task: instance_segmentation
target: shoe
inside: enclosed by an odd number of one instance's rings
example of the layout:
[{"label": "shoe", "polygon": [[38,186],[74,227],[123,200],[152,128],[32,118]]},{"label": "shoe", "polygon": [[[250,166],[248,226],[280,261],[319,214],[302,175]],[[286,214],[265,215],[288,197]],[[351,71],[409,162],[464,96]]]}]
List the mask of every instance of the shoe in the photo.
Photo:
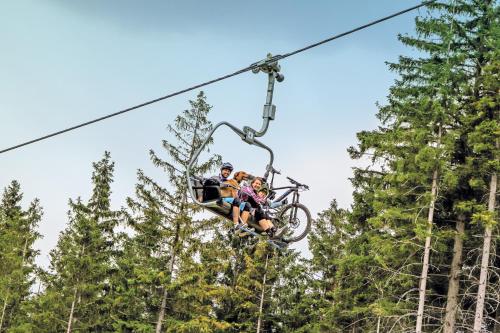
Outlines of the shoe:
[{"label": "shoe", "polygon": [[272,230],[272,234],[271,238],[281,238],[287,230],[287,228],[279,228],[273,227]]},{"label": "shoe", "polygon": [[241,227],[248,228],[248,225],[243,224],[239,224],[234,226],[234,232],[237,236],[242,237],[248,236],[250,233],[245,231],[241,229]]}]

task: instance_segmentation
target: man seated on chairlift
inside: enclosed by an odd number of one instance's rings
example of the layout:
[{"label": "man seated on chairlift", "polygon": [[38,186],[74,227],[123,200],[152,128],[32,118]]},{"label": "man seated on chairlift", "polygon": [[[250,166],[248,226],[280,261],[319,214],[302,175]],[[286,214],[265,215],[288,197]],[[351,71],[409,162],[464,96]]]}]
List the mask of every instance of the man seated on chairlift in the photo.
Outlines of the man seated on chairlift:
[{"label": "man seated on chairlift", "polygon": [[[246,203],[242,202],[237,198],[231,197],[221,197],[220,199],[224,202],[231,204],[232,208],[232,218],[235,226],[239,224],[240,212],[241,214],[241,219],[245,225],[250,213],[248,205]],[[216,184],[220,186],[231,186],[223,183],[228,180],[228,179],[233,170],[233,167],[231,163],[225,162],[227,163],[223,163],[220,169],[220,173],[218,176],[214,176],[208,179],[208,184]],[[207,182],[204,183],[207,184]]]}]

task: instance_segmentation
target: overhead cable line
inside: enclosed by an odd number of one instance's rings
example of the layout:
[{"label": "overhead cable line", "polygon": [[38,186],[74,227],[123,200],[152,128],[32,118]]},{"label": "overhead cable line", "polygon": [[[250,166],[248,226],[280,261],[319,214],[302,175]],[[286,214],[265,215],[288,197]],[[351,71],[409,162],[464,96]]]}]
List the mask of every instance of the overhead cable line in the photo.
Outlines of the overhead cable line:
[{"label": "overhead cable line", "polygon": [[[262,61],[260,61],[229,74],[180,90],[169,94],[140,104],[112,113],[74,126],[36,138],[8,148],[0,150],[0,154],[53,137],[100,121],[120,115],[143,107],[196,89],[239,75],[257,68],[262,65]],[[426,1],[412,7],[405,9],[358,27],[304,47],[291,52],[273,57],[268,61],[275,61],[287,58],[294,55],[329,42],[385,21],[414,10],[428,5],[435,2],[437,0],[433,0],[429,1]]]}]

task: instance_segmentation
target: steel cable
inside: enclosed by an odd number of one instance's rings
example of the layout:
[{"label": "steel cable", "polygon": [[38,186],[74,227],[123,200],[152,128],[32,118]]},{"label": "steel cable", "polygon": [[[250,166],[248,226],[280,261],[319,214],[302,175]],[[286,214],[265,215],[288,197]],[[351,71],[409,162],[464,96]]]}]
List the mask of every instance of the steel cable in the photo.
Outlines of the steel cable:
[{"label": "steel cable", "polygon": [[[85,126],[123,114],[130,111],[138,109],[143,107],[184,93],[224,80],[244,73],[258,67],[258,62],[251,65],[226,75],[192,86],[146,102],[85,122],[34,139],[0,150],[0,154],[16,149],[56,136]],[[364,29],[403,14],[428,5],[436,1],[437,0],[432,0],[430,1],[426,1],[412,7],[405,9],[358,27],[304,47],[288,53],[274,57],[273,56],[273,61],[284,59],[297,54],[316,47],[334,40]]]}]

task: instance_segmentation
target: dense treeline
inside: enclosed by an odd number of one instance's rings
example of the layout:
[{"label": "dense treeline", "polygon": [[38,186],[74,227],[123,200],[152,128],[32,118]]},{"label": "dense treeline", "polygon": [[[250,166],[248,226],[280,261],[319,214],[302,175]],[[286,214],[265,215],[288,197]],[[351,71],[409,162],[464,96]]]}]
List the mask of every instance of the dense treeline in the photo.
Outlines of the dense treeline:
[{"label": "dense treeline", "polygon": [[[211,107],[201,92],[168,128],[172,139],[163,141],[163,152],[150,151],[151,162],[166,172],[163,180],[153,179],[138,169],[135,195],[127,199],[122,210],[112,210],[111,199],[114,165],[109,152],[93,165],[91,198],[70,199],[66,226],[50,256],[49,268],[36,267],[34,242],[42,236],[36,231],[43,214],[37,199],[26,208],[21,207],[22,193],[19,182],[14,181],[5,187],[0,204],[0,332],[448,332],[500,332],[500,238],[498,219],[498,186],[500,125],[499,96],[500,38],[499,5],[493,0],[452,0],[429,5],[430,13],[417,19],[415,36],[398,36],[402,43],[418,51],[418,57],[401,56],[397,62],[387,64],[398,76],[377,116],[381,124],[375,129],[358,133],[358,145],[347,149],[353,159],[370,159],[369,167],[354,169],[352,208],[340,209],[335,201],[315,218],[309,238],[310,260],[291,249],[277,252],[264,243],[234,237],[228,225],[218,218],[206,218],[188,198],[184,168],[212,126],[208,118]],[[197,174],[211,174],[222,159],[215,154],[193,168]]]}]

